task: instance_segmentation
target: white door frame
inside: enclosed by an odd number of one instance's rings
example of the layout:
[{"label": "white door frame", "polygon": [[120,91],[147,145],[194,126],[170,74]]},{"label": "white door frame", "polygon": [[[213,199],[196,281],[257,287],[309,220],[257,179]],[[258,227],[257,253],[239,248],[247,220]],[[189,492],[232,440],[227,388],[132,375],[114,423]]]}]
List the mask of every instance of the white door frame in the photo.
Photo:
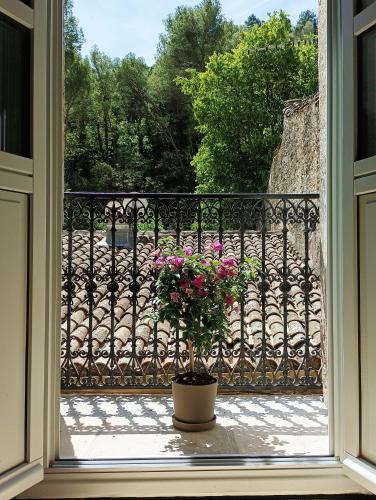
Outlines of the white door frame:
[{"label": "white door frame", "polygon": [[[342,99],[344,88],[350,82],[343,81],[344,61],[342,57],[341,0],[328,0],[328,200],[328,245],[329,249],[328,276],[328,310],[330,370],[329,377],[332,457],[299,459],[269,459],[205,460],[125,461],[70,462],[58,460],[60,372],[59,367],[60,339],[59,305],[60,301],[60,253],[63,184],[62,159],[62,88],[62,0],[53,0],[53,10],[50,41],[56,64],[52,66],[51,109],[50,114],[53,126],[50,132],[54,146],[49,158],[54,167],[49,179],[50,199],[48,219],[49,237],[49,291],[48,298],[49,312],[49,356],[46,364],[45,477],[43,481],[24,494],[23,498],[69,498],[107,496],[133,496],[137,497],[178,496],[187,491],[191,495],[218,495],[354,493],[366,491],[359,484],[350,478],[341,461],[346,458],[345,443],[356,445],[356,413],[345,407],[347,399],[343,396],[348,391],[353,397],[357,396],[357,387],[351,376],[356,368],[356,360],[343,358],[349,348],[343,349],[343,341],[350,344],[350,350],[357,347],[352,335],[343,336],[344,328],[352,325],[354,310],[353,298],[346,295],[345,289],[355,282],[353,274],[343,275],[343,267],[354,260],[354,250],[350,244],[352,225],[355,215],[353,206],[343,202],[343,194],[353,194],[353,188],[341,166],[346,153],[340,145],[344,144],[339,118],[346,114]],[[345,304],[350,305],[345,314],[341,314]],[[350,237],[346,231],[350,226]]]},{"label": "white door frame", "polygon": [[337,74],[333,81],[334,86],[341,89],[338,103],[337,128],[337,148],[333,143],[333,151],[339,156],[336,165],[338,170],[335,178],[339,180],[338,209],[334,211],[339,230],[336,253],[338,257],[336,276],[337,281],[335,287],[338,303],[336,307],[337,329],[342,332],[344,346],[342,363],[347,369],[343,372],[342,403],[343,452],[341,456],[346,474],[374,493],[376,493],[376,466],[362,459],[360,447],[361,422],[360,403],[359,327],[358,294],[358,250],[357,246],[358,216],[357,196],[376,191],[376,174],[376,161],[375,157],[356,161],[356,137],[357,133],[355,123],[357,112],[357,52],[356,47],[357,37],[376,23],[376,2],[356,15],[354,0],[342,0],[341,5],[342,34],[338,37],[339,57],[340,62]]},{"label": "white door frame", "polygon": [[[348,398],[355,400],[359,397],[357,376],[358,364],[357,356],[351,355],[358,352],[357,333],[357,294],[353,292],[357,290],[356,257],[356,205],[353,195],[353,165],[348,159],[352,160],[354,155],[353,90],[353,55],[352,17],[345,15],[352,0],[332,0],[331,26],[328,30],[328,181],[330,221],[328,236],[329,257],[331,270],[328,277],[330,281],[329,303],[331,322],[329,328],[332,334],[331,344],[333,348],[332,365],[333,371],[332,394],[335,399],[333,406],[335,453],[342,461],[345,457],[345,447],[354,449],[357,445],[359,429],[355,408],[348,405]],[[345,103],[344,95],[350,100]]]},{"label": "white door frame", "polygon": [[35,0],[32,8],[18,0],[0,0],[0,12],[30,30],[32,34],[31,46],[34,50],[31,57],[32,83],[32,116],[31,135],[32,159],[0,151],[0,189],[28,194],[29,208],[28,287],[28,297],[26,397],[26,437],[24,462],[0,476],[0,498],[11,498],[43,479],[44,425],[44,361],[46,357],[45,340],[47,311],[46,292],[47,271],[46,232],[46,185],[49,166],[47,160],[47,126],[48,122],[46,93],[48,84],[47,71],[47,0]]}]

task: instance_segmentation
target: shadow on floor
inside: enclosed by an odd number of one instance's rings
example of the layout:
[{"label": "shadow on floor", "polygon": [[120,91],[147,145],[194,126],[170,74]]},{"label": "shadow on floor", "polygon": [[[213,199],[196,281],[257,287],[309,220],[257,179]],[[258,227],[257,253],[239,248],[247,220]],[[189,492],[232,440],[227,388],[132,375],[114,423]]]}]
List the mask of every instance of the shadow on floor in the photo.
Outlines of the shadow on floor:
[{"label": "shadow on floor", "polygon": [[126,396],[63,396],[61,400],[61,456],[65,458],[115,458],[165,456],[182,456],[202,454],[244,454],[256,456],[328,455],[327,420],[327,410],[320,396],[291,395],[287,396],[253,396],[219,395],[216,402],[217,425],[213,430],[197,433],[190,433],[178,431],[172,427],[171,418],[173,411],[171,396],[128,395]]}]

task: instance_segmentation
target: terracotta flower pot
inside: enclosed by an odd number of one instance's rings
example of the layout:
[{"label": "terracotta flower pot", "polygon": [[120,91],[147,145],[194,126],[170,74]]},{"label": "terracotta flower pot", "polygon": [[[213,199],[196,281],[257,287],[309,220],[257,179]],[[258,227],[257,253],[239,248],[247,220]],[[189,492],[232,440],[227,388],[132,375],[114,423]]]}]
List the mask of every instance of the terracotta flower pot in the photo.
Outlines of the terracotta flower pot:
[{"label": "terracotta flower pot", "polygon": [[201,431],[210,429],[215,426],[216,418],[214,414],[215,400],[217,392],[218,382],[216,381],[212,383],[204,385],[191,385],[179,383],[172,381],[172,390],[174,407],[173,424],[177,429],[188,431]]}]

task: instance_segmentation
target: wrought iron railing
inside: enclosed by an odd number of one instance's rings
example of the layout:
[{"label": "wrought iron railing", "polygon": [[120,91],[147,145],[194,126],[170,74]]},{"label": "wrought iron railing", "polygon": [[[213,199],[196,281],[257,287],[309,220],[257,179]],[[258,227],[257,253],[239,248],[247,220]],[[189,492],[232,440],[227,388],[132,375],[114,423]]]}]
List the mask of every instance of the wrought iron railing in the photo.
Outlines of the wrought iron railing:
[{"label": "wrought iron railing", "polygon": [[187,348],[178,331],[165,324],[153,323],[150,319],[155,279],[152,268],[153,252],[160,238],[166,235],[172,235],[178,244],[190,246],[194,251],[209,252],[213,241],[218,240],[224,245],[223,254],[241,261],[247,256],[259,258],[261,267],[257,279],[251,282],[239,312],[234,311],[230,317],[231,333],[222,343],[214,345],[209,356],[197,361],[218,377],[221,388],[248,389],[321,388],[321,300],[319,268],[318,194],[273,195],[267,194],[198,194],[66,193],[64,211],[62,289],[61,380],[63,389],[98,388],[168,388],[172,377],[188,365]]}]

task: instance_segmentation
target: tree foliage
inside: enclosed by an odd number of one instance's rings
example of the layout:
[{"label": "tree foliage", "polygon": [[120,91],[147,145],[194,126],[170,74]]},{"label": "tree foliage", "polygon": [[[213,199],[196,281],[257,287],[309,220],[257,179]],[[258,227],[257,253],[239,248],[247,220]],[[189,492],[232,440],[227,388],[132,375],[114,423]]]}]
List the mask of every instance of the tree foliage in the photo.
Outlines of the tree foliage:
[{"label": "tree foliage", "polygon": [[299,16],[295,29],[295,34],[298,38],[307,35],[318,35],[318,20],[317,16],[315,12],[311,10],[307,10],[302,12]]},{"label": "tree foliage", "polygon": [[318,87],[317,49],[316,45],[303,43],[293,44],[294,30],[286,14],[281,11],[270,16],[266,22],[254,26],[252,30],[244,32],[242,40],[233,51],[211,56],[204,72],[190,71],[187,76],[178,78],[178,82],[184,93],[192,98],[194,111],[199,131],[202,135],[200,147],[193,160],[200,192],[230,191],[263,191],[266,187],[273,154],[280,140],[283,122],[282,112],[285,101],[292,98],[300,98],[314,93]]},{"label": "tree foliage", "polygon": [[[293,38],[305,39],[308,23],[313,22],[313,17],[302,12],[299,26],[293,27],[283,13],[264,22],[250,15],[243,26],[236,26],[223,16],[219,0],[203,0],[195,7],[179,7],[165,20],[165,30],[159,40],[155,64],[149,68],[143,59],[131,53],[120,59],[112,59],[95,47],[89,57],[81,57],[84,35],[73,13],[73,0],[66,0],[64,9],[65,27],[65,183],[67,190],[171,191],[195,191],[198,182],[200,189],[230,190],[234,187],[243,190],[264,185],[273,150],[280,137],[282,120],[281,109],[285,98],[304,96],[316,90],[317,76],[316,49],[310,44],[282,49],[255,52],[249,49],[290,42]],[[265,116],[264,109],[271,111]]]},{"label": "tree foliage", "polygon": [[251,14],[247,19],[245,22],[245,26],[249,29],[251,29],[255,26],[259,26],[263,23],[262,22],[258,17],[253,14]]}]

